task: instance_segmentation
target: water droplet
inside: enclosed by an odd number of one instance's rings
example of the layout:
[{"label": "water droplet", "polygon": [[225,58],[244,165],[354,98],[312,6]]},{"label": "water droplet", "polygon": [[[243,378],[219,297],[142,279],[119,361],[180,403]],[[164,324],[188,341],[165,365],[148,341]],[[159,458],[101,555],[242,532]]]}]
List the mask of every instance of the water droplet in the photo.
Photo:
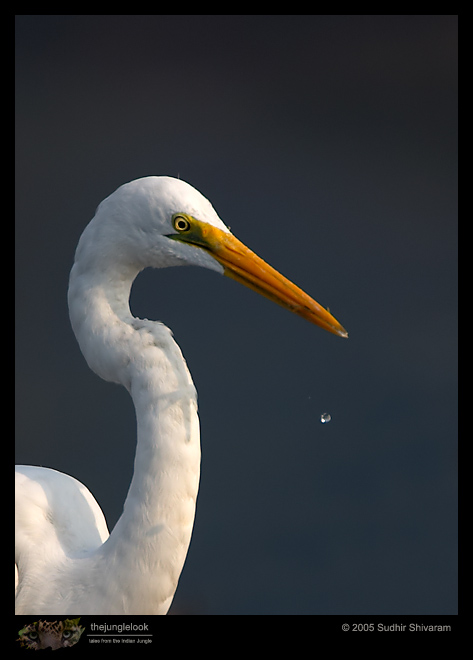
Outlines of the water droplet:
[{"label": "water droplet", "polygon": [[328,413],[326,412],[321,414],[320,421],[323,424],[325,424],[331,421],[331,415]]}]

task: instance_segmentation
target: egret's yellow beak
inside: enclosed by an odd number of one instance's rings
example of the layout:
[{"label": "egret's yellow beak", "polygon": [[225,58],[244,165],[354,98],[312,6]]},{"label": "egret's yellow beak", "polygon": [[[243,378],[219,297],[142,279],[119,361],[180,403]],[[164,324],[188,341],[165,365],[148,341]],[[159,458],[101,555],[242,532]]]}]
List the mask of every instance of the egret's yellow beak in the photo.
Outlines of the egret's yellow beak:
[{"label": "egret's yellow beak", "polygon": [[177,213],[173,217],[173,223],[177,233],[169,236],[176,240],[195,245],[209,252],[224,268],[224,274],[250,288],[307,320],[336,335],[343,337],[348,337],[348,333],[330,313],[294,284],[265,262],[230,233],[221,230],[207,223],[201,222],[186,214]]}]

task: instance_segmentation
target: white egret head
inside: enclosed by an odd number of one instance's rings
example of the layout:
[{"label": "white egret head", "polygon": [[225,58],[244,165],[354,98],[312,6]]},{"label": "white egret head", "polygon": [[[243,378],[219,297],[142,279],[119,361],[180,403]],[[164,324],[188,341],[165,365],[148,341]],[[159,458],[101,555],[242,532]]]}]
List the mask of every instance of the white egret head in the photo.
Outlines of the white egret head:
[{"label": "white egret head", "polygon": [[148,266],[157,268],[180,265],[198,265],[223,273],[332,333],[344,337],[348,336],[346,331],[330,313],[236,239],[219,217],[209,201],[192,186],[181,180],[163,176],[138,179],[123,185],[100,204],[95,216],[84,233],[79,244],[77,255],[85,258],[85,263],[90,267],[90,260],[95,260],[94,266],[102,271],[112,268],[114,273],[137,272]]}]

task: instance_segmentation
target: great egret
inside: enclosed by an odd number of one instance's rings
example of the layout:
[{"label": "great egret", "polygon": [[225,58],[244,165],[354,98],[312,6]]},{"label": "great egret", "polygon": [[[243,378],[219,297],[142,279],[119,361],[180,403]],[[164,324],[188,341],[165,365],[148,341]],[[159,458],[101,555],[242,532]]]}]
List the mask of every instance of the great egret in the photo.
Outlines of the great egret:
[{"label": "great egret", "polygon": [[141,269],[185,265],[203,266],[233,278],[337,336],[347,337],[346,331],[331,314],[238,241],[220,219],[208,200],[186,182],[168,177],[144,177],[121,186],[100,204],[95,215],[81,236],[70,277],[68,299],[72,327],[89,367],[105,380],[125,385],[133,400],[137,419],[137,440],[134,473],[121,516],[110,536],[102,511],[88,489],[72,477],[48,468],[21,466],[17,469],[16,496],[16,613],[32,615],[128,615],[165,614],[170,607],[189,546],[194,518],[200,468],[200,444],[196,392],[187,365],[169,329],[161,323],[137,318],[130,313],[129,299],[132,283]]}]

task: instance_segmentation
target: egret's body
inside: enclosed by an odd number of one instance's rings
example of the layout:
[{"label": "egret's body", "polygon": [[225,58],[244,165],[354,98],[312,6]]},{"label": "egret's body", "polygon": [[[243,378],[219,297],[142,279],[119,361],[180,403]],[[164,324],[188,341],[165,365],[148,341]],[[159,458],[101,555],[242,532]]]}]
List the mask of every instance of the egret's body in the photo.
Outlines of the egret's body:
[{"label": "egret's body", "polygon": [[137,419],[137,443],[133,477],[120,519],[109,536],[103,513],[90,492],[74,478],[46,468],[22,466],[17,469],[16,508],[16,562],[17,572],[16,613],[32,615],[165,614],[171,603],[191,538],[200,473],[200,444],[196,392],[187,365],[169,329],[160,323],[135,318],[128,309],[131,286],[138,273],[147,266],[200,265],[228,275],[337,335],[346,336],[344,329],[328,312],[236,240],[205,198],[185,182],[167,177],[147,177],[122,186],[102,203],[80,239],[70,279],[68,300],[72,327],[89,367],[103,378],[126,386],[133,400]]}]

